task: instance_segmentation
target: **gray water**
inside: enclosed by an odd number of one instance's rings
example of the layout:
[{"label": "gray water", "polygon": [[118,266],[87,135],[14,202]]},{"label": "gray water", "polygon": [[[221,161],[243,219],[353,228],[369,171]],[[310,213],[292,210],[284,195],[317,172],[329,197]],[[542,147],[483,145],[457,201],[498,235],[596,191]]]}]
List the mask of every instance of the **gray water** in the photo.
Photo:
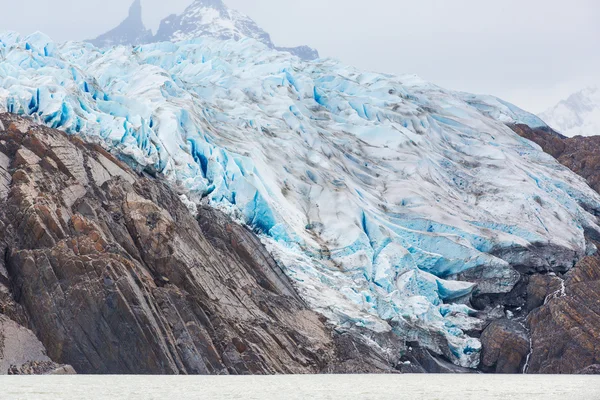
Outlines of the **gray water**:
[{"label": "gray water", "polygon": [[205,399],[209,400],[250,399],[322,400],[329,399],[451,400],[456,399],[515,400],[600,400],[600,377],[580,376],[559,376],[441,375],[362,375],[338,376],[321,375],[313,376],[235,377],[144,377],[120,376],[0,377],[0,400],[22,399],[31,400],[61,399],[66,400],[99,399],[170,400]]}]

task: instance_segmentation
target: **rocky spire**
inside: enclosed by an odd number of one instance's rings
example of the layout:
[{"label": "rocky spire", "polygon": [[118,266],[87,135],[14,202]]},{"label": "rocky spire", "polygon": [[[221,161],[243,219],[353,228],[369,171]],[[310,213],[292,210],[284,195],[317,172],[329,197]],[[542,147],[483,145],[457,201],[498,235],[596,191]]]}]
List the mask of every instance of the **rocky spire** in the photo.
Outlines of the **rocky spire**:
[{"label": "rocky spire", "polygon": [[130,7],[128,16],[127,20],[131,23],[135,23],[140,25],[141,26],[145,26],[143,25],[142,16],[142,9],[141,0],[134,0],[134,1]]},{"label": "rocky spire", "polygon": [[153,37],[152,32],[145,27],[142,18],[142,9],[141,0],[134,0],[129,10],[128,17],[118,26],[112,30],[104,34],[99,36],[95,39],[88,41],[98,47],[106,47],[116,45],[136,45],[151,42]]}]

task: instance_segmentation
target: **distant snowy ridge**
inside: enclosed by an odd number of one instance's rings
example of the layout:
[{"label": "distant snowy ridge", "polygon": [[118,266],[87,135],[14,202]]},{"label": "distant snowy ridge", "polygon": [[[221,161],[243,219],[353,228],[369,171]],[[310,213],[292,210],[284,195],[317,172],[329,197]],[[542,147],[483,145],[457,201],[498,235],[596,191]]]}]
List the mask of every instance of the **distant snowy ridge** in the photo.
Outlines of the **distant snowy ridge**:
[{"label": "distant snowy ridge", "polygon": [[480,340],[467,334],[481,328],[483,322],[464,300],[473,292],[499,294],[510,292],[520,277],[511,265],[532,265],[542,269],[567,269],[588,250],[583,231],[600,231],[593,213],[600,213],[600,198],[585,182],[530,142],[517,136],[504,123],[539,123],[536,117],[496,98],[448,91],[413,76],[402,77],[364,72],[331,60],[305,62],[250,39],[223,41],[205,37],[178,43],[166,42],[135,47],[125,46],[102,50],[83,43],[56,44],[40,33],[25,37],[9,33],[0,35],[0,109],[31,116],[50,126],[100,142],[137,168],[163,176],[193,202],[206,201],[257,231],[309,304],[342,330],[362,329],[373,332],[393,332],[463,366],[474,367],[479,363]]},{"label": "distant snowy ridge", "polygon": [[584,89],[576,93],[539,115],[548,125],[562,134],[569,137],[580,136],[591,136],[600,135],[600,88],[596,86]]},{"label": "distant snowy ridge", "polygon": [[116,45],[138,45],[164,41],[170,41],[175,42],[202,37],[212,37],[217,39],[226,40],[230,39],[237,40],[248,38],[254,39],[273,49],[291,53],[305,60],[313,60],[319,58],[318,52],[307,46],[288,48],[275,46],[272,41],[270,35],[261,28],[249,17],[235,10],[229,8],[220,0],[196,0],[179,15],[171,15],[163,20],[156,35],[152,35],[151,31],[147,30],[143,24],[141,12],[141,0],[135,0],[129,11],[129,16],[116,28],[88,42],[100,48]]}]

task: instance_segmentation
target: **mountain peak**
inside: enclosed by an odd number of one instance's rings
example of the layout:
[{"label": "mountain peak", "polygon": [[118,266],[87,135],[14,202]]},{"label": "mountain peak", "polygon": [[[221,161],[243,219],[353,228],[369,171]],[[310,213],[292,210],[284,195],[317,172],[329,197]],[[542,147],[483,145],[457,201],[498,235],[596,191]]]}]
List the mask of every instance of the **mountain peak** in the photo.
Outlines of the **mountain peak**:
[{"label": "mountain peak", "polygon": [[159,29],[155,37],[156,41],[177,41],[188,40],[199,37],[212,37],[222,40],[240,40],[244,38],[252,38],[274,49],[274,47],[269,34],[259,27],[252,19],[237,11],[230,9],[220,0],[197,0],[186,8],[181,15],[172,15],[161,22]]},{"label": "mountain peak", "polygon": [[142,9],[141,0],[134,0],[129,9],[128,17],[120,24],[115,28],[101,35],[94,39],[88,41],[98,47],[108,47],[116,45],[134,45],[148,43],[152,41],[152,32],[145,27],[142,18]]},{"label": "mountain peak", "polygon": [[188,6],[181,15],[188,15],[199,9],[206,8],[218,10],[222,16],[226,16],[229,9],[227,5],[221,0],[196,0]]},{"label": "mountain peak", "polygon": [[129,9],[128,19],[135,21],[136,22],[140,22],[143,26],[142,17],[142,9],[141,0],[135,0],[132,4]]},{"label": "mountain peak", "polygon": [[573,94],[539,115],[545,122],[556,130],[569,137],[580,136],[593,136],[600,135],[600,88],[595,85],[583,89]]},{"label": "mountain peak", "polygon": [[150,31],[146,29],[142,21],[142,9],[140,0],[135,0],[130,8],[128,18],[116,28],[89,42],[99,47],[108,47],[114,45],[137,45],[151,42],[170,41],[175,42],[202,37],[211,37],[222,40],[239,40],[250,38],[262,43],[269,48],[290,53],[306,60],[312,60],[320,57],[317,50],[304,46],[290,48],[286,47],[276,47],[272,41],[270,35],[249,17],[236,10],[231,9],[221,0],[195,0],[179,15],[173,14],[162,20],[157,34],[153,36]]},{"label": "mountain peak", "polygon": [[191,6],[199,5],[201,6],[218,8],[223,7],[223,8],[227,8],[227,7],[223,2],[222,0],[195,0],[192,4]]}]

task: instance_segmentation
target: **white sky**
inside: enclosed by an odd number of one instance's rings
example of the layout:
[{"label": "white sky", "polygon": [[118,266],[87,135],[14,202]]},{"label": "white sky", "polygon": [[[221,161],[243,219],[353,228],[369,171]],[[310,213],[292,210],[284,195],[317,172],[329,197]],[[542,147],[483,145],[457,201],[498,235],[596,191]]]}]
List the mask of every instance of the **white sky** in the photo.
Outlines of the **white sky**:
[{"label": "white sky", "polygon": [[[540,112],[572,93],[588,85],[600,83],[600,2],[595,0],[416,0],[224,0],[228,5],[250,16],[271,35],[278,46],[309,45],[318,49],[322,56],[335,58],[364,69],[398,74],[414,73],[443,87],[477,93],[494,94],[533,112]],[[126,0],[22,0],[17,7],[14,0],[1,0],[0,30],[15,30],[26,35],[39,29],[59,41],[92,38],[112,28],[125,18],[131,2]],[[192,0],[142,0],[146,25],[155,30],[160,20],[170,13],[182,11]]]}]

